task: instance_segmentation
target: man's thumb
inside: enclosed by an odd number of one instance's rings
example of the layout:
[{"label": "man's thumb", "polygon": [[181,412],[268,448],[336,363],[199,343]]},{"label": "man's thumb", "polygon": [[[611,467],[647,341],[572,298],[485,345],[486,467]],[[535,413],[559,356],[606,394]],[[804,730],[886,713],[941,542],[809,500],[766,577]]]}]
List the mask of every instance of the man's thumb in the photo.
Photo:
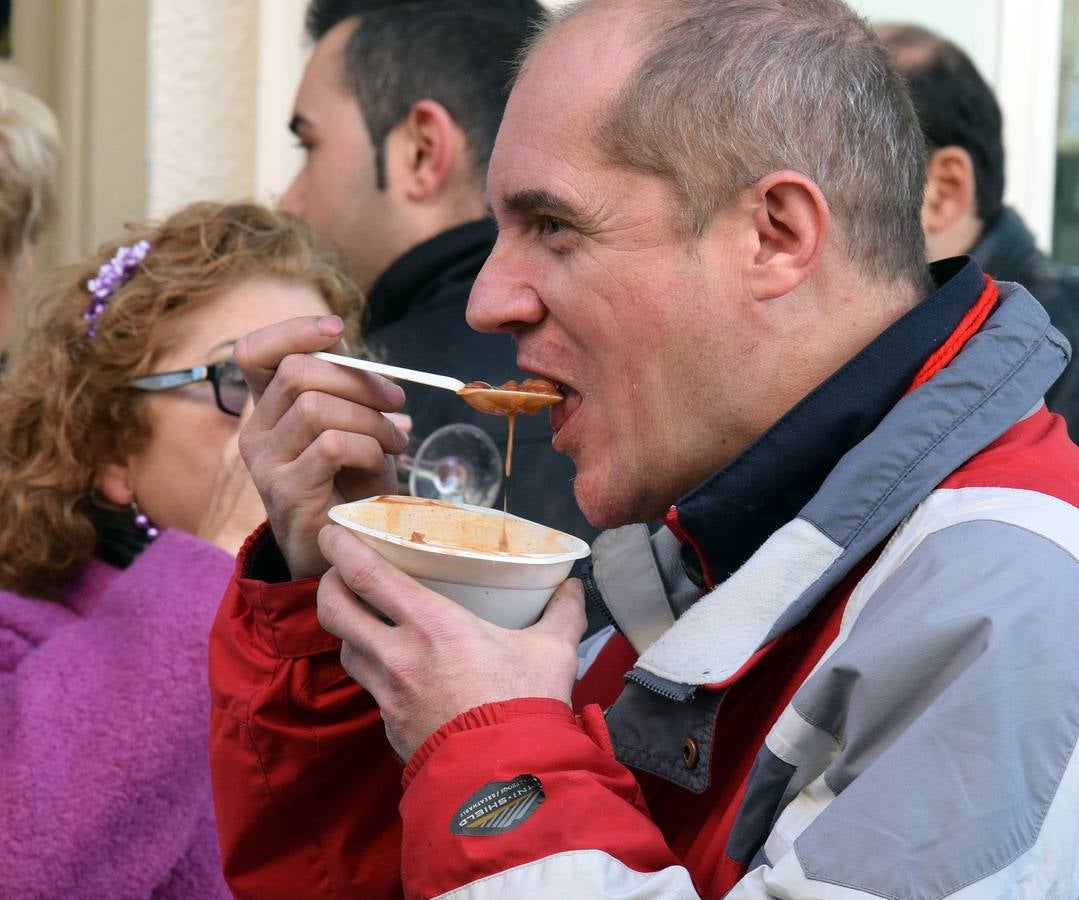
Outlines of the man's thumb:
[{"label": "man's thumb", "polygon": [[555,633],[575,644],[579,642],[587,626],[585,611],[584,595],[582,582],[575,578],[564,581],[555,591],[548,603],[541,618],[534,627]]}]

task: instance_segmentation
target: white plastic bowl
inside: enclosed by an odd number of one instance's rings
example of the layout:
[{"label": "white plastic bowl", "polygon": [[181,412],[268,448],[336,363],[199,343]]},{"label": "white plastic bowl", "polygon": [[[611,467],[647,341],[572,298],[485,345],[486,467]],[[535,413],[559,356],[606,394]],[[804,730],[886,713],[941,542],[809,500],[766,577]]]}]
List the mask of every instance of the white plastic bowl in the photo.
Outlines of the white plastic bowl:
[{"label": "white plastic bowl", "polygon": [[339,505],[329,510],[331,520],[349,529],[387,560],[428,587],[452,599],[489,622],[508,628],[526,628],[538,619],[555,588],[568,576],[574,561],[589,555],[589,544],[573,536],[524,519],[486,508],[403,496],[381,496]]}]

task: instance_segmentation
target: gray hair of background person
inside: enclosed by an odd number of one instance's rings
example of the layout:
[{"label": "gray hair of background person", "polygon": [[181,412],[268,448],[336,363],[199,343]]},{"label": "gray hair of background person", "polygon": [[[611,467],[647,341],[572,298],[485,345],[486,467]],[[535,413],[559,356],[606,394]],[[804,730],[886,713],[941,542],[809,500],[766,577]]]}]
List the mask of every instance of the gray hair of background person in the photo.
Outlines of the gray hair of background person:
[{"label": "gray hair of background person", "polygon": [[[677,192],[687,234],[700,235],[717,212],[732,201],[737,194],[771,172],[790,169],[812,178],[824,193],[843,242],[868,276],[903,279],[929,290],[920,217],[925,178],[925,142],[906,88],[868,24],[837,0],[652,0],[638,24],[646,42],[645,54],[596,128],[598,144],[614,163],[669,179]],[[551,20],[556,24],[604,0],[587,0],[559,10]]]},{"label": "gray hair of background person", "polygon": [[45,104],[28,93],[12,85],[0,82],[0,257],[0,276],[5,282],[14,272],[23,249],[37,240],[55,210],[54,179],[60,151],[60,142],[55,117]]},{"label": "gray hair of background person", "polygon": [[388,133],[407,116],[412,105],[421,99],[432,99],[444,106],[465,134],[478,185],[482,185],[506,101],[515,58],[545,10],[534,0],[395,0],[313,0],[308,7],[306,25],[310,39],[317,41],[342,20],[359,16],[361,24],[348,41],[345,53],[345,82],[356,97],[376,151],[378,188],[386,187],[383,145]]},{"label": "gray hair of background person", "polygon": [[920,26],[903,24],[883,24],[877,27],[877,34],[893,55],[895,67],[906,80],[930,150],[948,146],[960,147],[969,154],[974,172],[977,212],[983,223],[991,224],[1002,210],[1005,181],[1005,159],[1002,114],[993,92],[972,61],[957,45]]}]

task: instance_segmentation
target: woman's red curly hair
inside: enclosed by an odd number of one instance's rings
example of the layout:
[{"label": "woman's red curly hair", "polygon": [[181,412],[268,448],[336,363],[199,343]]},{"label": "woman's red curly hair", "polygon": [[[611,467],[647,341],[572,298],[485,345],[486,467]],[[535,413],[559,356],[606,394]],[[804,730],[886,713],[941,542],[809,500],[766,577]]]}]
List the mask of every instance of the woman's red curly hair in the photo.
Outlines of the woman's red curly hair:
[{"label": "woman's red curly hair", "polygon": [[139,453],[150,437],[144,394],[128,386],[133,379],[152,372],[156,363],[178,338],[184,317],[240,283],[258,278],[313,286],[354,335],[363,300],[331,254],[298,219],[252,204],[197,203],[184,208],[156,227],[133,226],[124,243],[147,239],[152,249],[136,271],[112,296],[91,339],[82,315],[92,299],[84,284],[115,254],[120,242],[107,243],[93,257],[54,273],[40,290],[31,322],[7,372],[0,379],[0,588],[31,596],[57,599],[78,569],[94,552],[97,536],[88,513],[103,502],[95,487],[104,465]]}]

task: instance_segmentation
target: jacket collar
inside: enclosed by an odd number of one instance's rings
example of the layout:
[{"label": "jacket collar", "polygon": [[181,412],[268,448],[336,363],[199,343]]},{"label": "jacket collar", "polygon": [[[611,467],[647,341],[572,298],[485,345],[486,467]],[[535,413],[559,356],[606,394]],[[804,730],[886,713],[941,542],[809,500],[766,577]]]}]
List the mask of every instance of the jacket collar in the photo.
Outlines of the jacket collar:
[{"label": "jacket collar", "polygon": [[1048,265],[1048,258],[1036,247],[1033,237],[1019,216],[1012,209],[1005,207],[993,222],[984,231],[978,242],[970,252],[978,261],[985,271],[999,281],[1013,281],[1025,284],[1038,280],[1039,270]]},{"label": "jacket collar", "polygon": [[928,356],[949,336],[983,289],[982,272],[973,260],[964,256],[933,265],[932,272],[938,288],[796,405],[738,457],[680,500],[667,516],[666,523],[683,541],[683,560],[690,577],[709,589],[729,577],[782,525],[792,519],[815,493],[838,460],[872,431],[903,394]]},{"label": "jacket collar", "polygon": [[692,606],[643,653],[628,679],[656,690],[657,683],[668,695],[692,695],[696,685],[718,686],[732,678],[758,653],[805,618],[818,602],[887,537],[949,475],[1041,405],[1041,397],[1068,362],[1068,345],[1051,325],[1043,308],[1020,285],[1000,284],[1000,303],[979,331],[966,342],[955,358],[923,385],[902,397],[869,435],[842,457],[798,515],[775,531],[737,572]]},{"label": "jacket collar", "polygon": [[496,227],[491,219],[483,219],[452,228],[409,250],[395,261],[376,281],[369,294],[365,314],[365,332],[375,331],[398,320],[413,308],[440,294],[442,286],[446,283],[475,278],[490,253],[497,235]]}]

